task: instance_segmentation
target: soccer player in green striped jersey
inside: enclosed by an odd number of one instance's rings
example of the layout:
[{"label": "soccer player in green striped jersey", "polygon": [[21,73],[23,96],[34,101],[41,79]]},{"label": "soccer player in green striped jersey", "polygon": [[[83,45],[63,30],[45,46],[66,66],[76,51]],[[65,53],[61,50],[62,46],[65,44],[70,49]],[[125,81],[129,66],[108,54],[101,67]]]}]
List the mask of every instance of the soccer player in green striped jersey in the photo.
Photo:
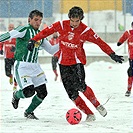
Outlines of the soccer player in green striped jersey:
[{"label": "soccer player in green striped jersey", "polygon": [[0,42],[1,42],[12,39],[12,38],[16,38],[16,43],[15,58],[14,69],[15,77],[20,88],[19,90],[13,92],[12,104],[15,109],[19,108],[18,107],[19,102],[20,98],[28,98],[33,96],[31,103],[27,109],[25,110],[24,115],[26,118],[33,119],[38,119],[34,114],[33,112],[42,102],[47,95],[47,91],[46,84],[47,80],[45,75],[38,62],[38,54],[40,47],[41,47],[51,54],[55,54],[58,51],[59,47],[58,45],[52,46],[46,38],[43,39],[38,41],[35,45],[34,49],[30,52],[27,47],[29,39],[32,38],[39,32],[39,28],[41,24],[43,17],[43,13],[37,10],[34,10],[30,12],[28,19],[28,25],[24,26],[19,26],[11,31],[1,35],[0,38]]}]

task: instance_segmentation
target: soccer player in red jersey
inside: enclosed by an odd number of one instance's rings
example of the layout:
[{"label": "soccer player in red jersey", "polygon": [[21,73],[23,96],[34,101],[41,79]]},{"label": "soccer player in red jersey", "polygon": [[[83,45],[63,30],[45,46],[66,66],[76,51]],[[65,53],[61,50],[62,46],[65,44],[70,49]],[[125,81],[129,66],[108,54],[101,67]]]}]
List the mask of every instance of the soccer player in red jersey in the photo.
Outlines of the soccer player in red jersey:
[{"label": "soccer player in red jersey", "polygon": [[[52,62],[52,68],[55,75],[55,79],[54,80],[56,81],[58,77],[57,69],[58,57],[59,53],[58,55],[59,52],[55,53],[52,57],[51,64]],[[49,41],[52,45],[55,45],[59,43],[58,33],[56,32],[55,32],[52,37]]]},{"label": "soccer player in red jersey", "polygon": [[85,52],[83,48],[83,46],[86,41],[94,43],[98,45],[102,50],[104,52],[108,55],[115,61],[121,63],[124,61],[122,57],[123,56],[116,55],[114,51],[110,48],[110,46],[103,41],[91,28],[82,23],[82,19],[84,18],[84,13],[82,9],[79,7],[75,6],[70,9],[68,14],[69,20],[59,21],[44,29],[36,35],[30,40],[29,41],[28,46],[27,48],[32,51],[33,48],[36,41],[46,37],[54,33],[54,32],[58,32],[59,34],[59,46],[60,44],[59,51],[59,65],[62,82],[67,93],[69,97],[75,104],[75,105],[87,115],[86,121],[93,121],[95,120],[95,116],[91,109],[87,106],[85,102],[79,94],[79,91],[83,93],[83,94],[94,106],[103,117],[104,117],[108,114],[107,113],[106,109],[100,103],[96,97],[92,89],[86,84],[85,79],[85,73],[84,66],[86,63],[86,57]]},{"label": "soccer player in red jersey", "polygon": [[[9,76],[9,82],[12,86],[13,82],[13,76],[12,72],[15,60],[14,55],[16,43],[16,39],[15,38],[11,38],[13,39],[4,42],[0,42],[0,54],[3,55],[4,53],[5,68],[5,73],[8,78]],[[8,26],[8,30],[10,31],[14,29],[14,24],[9,24]],[[17,88],[17,83],[14,77],[14,85],[13,90],[16,90]]]},{"label": "soccer player in red jersey", "polygon": [[126,41],[127,41],[128,47],[129,61],[129,67],[127,71],[128,77],[128,81],[127,90],[125,94],[125,96],[129,97],[131,94],[131,92],[133,80],[133,23],[132,21],[131,26],[132,29],[130,30],[125,31],[122,35],[118,41],[117,46],[119,46],[125,42]]}]

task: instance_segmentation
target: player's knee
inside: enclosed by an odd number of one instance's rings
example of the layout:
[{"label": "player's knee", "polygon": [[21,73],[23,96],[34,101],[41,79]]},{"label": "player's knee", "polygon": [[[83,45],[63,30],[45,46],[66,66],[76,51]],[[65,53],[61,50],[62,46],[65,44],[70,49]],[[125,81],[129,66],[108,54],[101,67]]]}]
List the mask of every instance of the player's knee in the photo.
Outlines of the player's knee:
[{"label": "player's knee", "polygon": [[78,91],[73,92],[75,93],[68,93],[69,98],[73,101],[79,96],[79,95]]},{"label": "player's knee", "polygon": [[84,92],[86,89],[86,84],[85,83],[81,83],[78,87],[78,90],[82,92]]},{"label": "player's knee", "polygon": [[26,98],[33,96],[35,93],[34,85],[31,85],[23,89],[23,93]]},{"label": "player's knee", "polygon": [[36,92],[37,92],[37,96],[41,99],[43,100],[47,95],[48,93],[47,92],[46,85],[44,83],[43,85],[39,85],[41,86],[35,88]]},{"label": "player's knee", "polygon": [[133,70],[130,66],[127,71],[129,77],[133,76]]}]

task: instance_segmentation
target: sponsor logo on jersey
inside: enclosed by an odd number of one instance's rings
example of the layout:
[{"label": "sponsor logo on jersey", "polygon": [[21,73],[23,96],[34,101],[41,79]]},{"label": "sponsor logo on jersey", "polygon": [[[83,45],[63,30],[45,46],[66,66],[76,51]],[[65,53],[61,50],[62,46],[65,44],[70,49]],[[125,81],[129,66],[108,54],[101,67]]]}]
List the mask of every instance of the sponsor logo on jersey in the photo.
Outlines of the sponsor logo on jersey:
[{"label": "sponsor logo on jersey", "polygon": [[68,32],[68,40],[72,40],[74,37],[74,33],[70,32]]},{"label": "sponsor logo on jersey", "polygon": [[72,43],[61,41],[61,42],[63,45],[72,49],[77,49],[79,47],[77,45]]}]

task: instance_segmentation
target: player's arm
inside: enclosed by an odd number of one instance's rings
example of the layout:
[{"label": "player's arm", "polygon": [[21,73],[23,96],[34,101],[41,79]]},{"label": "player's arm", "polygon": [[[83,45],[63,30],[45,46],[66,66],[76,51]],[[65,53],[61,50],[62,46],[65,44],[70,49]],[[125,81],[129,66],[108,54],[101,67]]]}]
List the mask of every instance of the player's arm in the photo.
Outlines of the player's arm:
[{"label": "player's arm", "polygon": [[120,46],[122,44],[128,39],[129,35],[128,31],[127,31],[125,32],[124,32],[122,36],[120,38],[117,43],[117,46]]},{"label": "player's arm", "polygon": [[59,51],[59,44],[55,45],[51,45],[47,39],[44,39],[42,44],[41,47],[47,51],[49,53],[53,55],[57,52]]},{"label": "player's arm", "polygon": [[39,32],[39,33],[29,40],[28,47],[27,45],[28,50],[33,51],[34,46],[36,42],[44,38],[45,38],[50,35],[53,34],[53,33],[58,31],[62,29],[61,23],[59,21],[46,28]]},{"label": "player's arm", "polygon": [[3,44],[4,43],[0,42],[0,54],[3,55]]},{"label": "player's arm", "polygon": [[1,35],[0,36],[0,42],[3,42],[9,40],[13,38],[19,38],[17,37],[21,38],[25,35],[26,31],[26,28],[21,26],[20,26],[16,28],[15,29],[5,33]]},{"label": "player's arm", "polygon": [[101,49],[101,50],[111,57],[111,59],[115,61],[116,62],[122,63],[124,61],[123,56],[116,55],[115,53],[108,44],[103,41],[92,29],[89,29],[88,34],[89,32],[88,37],[89,35],[88,41],[89,41],[98,45]]}]

